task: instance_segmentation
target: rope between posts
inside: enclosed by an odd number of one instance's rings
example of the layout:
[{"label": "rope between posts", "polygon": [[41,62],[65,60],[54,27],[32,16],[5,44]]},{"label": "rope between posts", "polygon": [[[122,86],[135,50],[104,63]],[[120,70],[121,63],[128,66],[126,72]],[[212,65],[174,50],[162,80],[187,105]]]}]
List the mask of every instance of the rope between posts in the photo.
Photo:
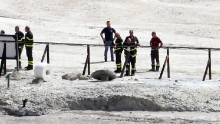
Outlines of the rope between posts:
[{"label": "rope between posts", "polygon": [[[99,44],[81,44],[71,43],[67,43],[51,42],[33,42],[33,44],[42,44],[57,45],[61,45],[76,46],[87,46],[90,45],[88,46],[102,47],[107,45]],[[186,46],[182,47],[176,46],[164,46],[160,48],[163,49],[185,49],[200,50],[208,50],[210,49],[214,51],[220,51],[220,48],[203,47],[192,47]],[[138,46],[138,48],[151,48],[151,46],[150,46],[140,45],[142,46]],[[11,43],[13,42],[5,41],[0,41],[2,43]],[[124,48],[129,46],[127,46],[116,46],[118,47],[122,47]],[[20,44],[22,42],[14,42],[12,43],[16,43]],[[131,47],[137,47],[135,46],[130,46]]]}]

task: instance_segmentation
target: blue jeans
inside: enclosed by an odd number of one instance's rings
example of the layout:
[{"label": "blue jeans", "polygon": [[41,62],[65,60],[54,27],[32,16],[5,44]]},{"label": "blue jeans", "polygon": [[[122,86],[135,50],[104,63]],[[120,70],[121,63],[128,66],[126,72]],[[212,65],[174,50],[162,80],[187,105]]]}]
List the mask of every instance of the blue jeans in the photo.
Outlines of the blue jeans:
[{"label": "blue jeans", "polygon": [[107,55],[109,47],[110,47],[111,59],[113,61],[114,61],[114,57],[113,48],[112,46],[111,48],[112,44],[113,41],[105,41],[104,45],[105,44],[104,58],[106,62],[107,60]]}]

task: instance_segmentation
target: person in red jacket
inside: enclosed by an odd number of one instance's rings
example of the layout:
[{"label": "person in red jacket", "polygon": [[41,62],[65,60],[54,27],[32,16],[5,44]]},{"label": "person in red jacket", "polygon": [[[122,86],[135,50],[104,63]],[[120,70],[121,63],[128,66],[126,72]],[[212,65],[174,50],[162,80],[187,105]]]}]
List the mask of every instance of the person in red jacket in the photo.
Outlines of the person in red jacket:
[{"label": "person in red jacket", "polygon": [[[163,44],[163,43],[160,39],[160,38],[156,36],[156,32],[152,32],[152,38],[150,42],[151,50],[151,55],[152,69],[149,71],[154,71],[159,71],[160,64],[159,59],[159,48],[161,48]],[[155,58],[156,60],[156,65],[155,64]],[[155,69],[155,65],[156,67],[156,70]]]}]

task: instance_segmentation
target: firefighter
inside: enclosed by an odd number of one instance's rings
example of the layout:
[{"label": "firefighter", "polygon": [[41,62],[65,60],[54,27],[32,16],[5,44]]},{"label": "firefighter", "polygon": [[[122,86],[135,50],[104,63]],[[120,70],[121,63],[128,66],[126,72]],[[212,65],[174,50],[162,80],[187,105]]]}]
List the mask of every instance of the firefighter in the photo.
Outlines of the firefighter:
[{"label": "firefighter", "polygon": [[[152,32],[152,38],[150,42],[151,50],[151,55],[152,69],[149,71],[154,71],[159,71],[160,66],[159,57],[159,48],[161,48],[163,44],[163,43],[160,39],[160,38],[156,36],[156,32]],[[155,58],[156,60],[156,65],[155,65]],[[156,66],[156,69],[157,70],[155,70],[155,66]]]},{"label": "firefighter", "polygon": [[121,38],[119,33],[116,33],[115,35],[116,39],[115,44],[113,41],[113,46],[115,50],[114,52],[116,57],[116,67],[117,69],[113,72],[117,73],[120,73],[121,71],[122,64],[121,63],[121,56],[123,49],[122,44],[123,46],[123,42],[122,38]]},{"label": "firefighter", "polygon": [[18,45],[19,59],[19,68],[22,68],[21,63],[21,55],[24,45],[24,39],[25,41],[24,36],[23,31],[22,33],[17,25],[15,28],[15,35],[17,35],[17,41],[19,42]]},{"label": "firefighter", "polygon": [[139,42],[137,37],[133,35],[133,30],[131,30],[129,31],[130,35],[131,36],[126,37],[126,38],[123,44],[125,46],[124,50],[125,56],[126,59],[129,52],[130,54],[130,56],[128,58],[128,62],[126,66],[126,72],[125,76],[129,76],[129,67],[131,62],[132,71],[131,69],[131,76],[134,76],[136,71],[136,62],[137,50],[137,46],[139,46]]},{"label": "firefighter", "polygon": [[31,31],[29,26],[26,26],[25,29],[26,34],[25,35],[25,42],[26,52],[28,60],[28,66],[25,68],[28,70],[33,70],[33,55],[32,57],[33,44],[34,40],[33,42],[33,35]]}]

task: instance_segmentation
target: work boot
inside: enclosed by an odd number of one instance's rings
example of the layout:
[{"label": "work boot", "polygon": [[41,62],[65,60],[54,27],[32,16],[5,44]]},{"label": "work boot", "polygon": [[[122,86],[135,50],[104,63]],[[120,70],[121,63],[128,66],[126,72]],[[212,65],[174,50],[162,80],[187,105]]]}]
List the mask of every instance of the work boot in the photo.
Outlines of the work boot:
[{"label": "work boot", "polygon": [[118,68],[118,69],[113,72],[117,73],[121,73],[121,69]]},{"label": "work boot", "polygon": [[132,70],[131,75],[131,76],[135,76],[135,70]]},{"label": "work boot", "polygon": [[26,67],[25,66],[26,70],[33,70],[33,66],[29,65]]},{"label": "work boot", "polygon": [[131,76],[135,76],[135,73],[132,73]]},{"label": "work boot", "polygon": [[129,76],[129,72],[127,70],[126,73],[124,76]]},{"label": "work boot", "polygon": [[158,72],[160,67],[161,66],[156,66],[156,71]]},{"label": "work boot", "polygon": [[152,69],[148,70],[151,71],[155,71],[155,65],[152,65]]}]

